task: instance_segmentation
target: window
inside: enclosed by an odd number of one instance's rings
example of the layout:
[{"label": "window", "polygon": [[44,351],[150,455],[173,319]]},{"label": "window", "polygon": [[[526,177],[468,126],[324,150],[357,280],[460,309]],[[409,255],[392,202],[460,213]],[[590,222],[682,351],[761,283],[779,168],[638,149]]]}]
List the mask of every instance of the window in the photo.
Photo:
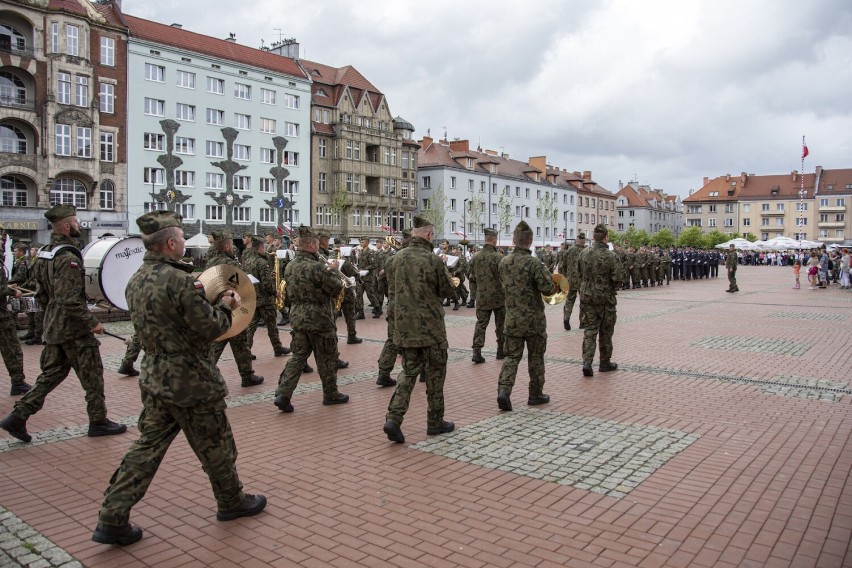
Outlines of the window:
[{"label": "window", "polygon": [[175,170],[175,185],[179,187],[195,187],[195,171]]},{"label": "window", "polygon": [[701,227],[701,219],[688,219],[687,222],[687,226],[693,227]]},{"label": "window", "polygon": [[236,99],[251,100],[251,86],[239,83],[235,83],[235,91],[234,95]]},{"label": "window", "polygon": [[409,199],[410,198],[409,191],[409,183],[406,181],[401,181],[400,184],[401,198],[405,199]]},{"label": "window", "polygon": [[27,105],[27,90],[26,86],[20,78],[6,71],[0,72],[0,101],[4,105]]},{"label": "window", "polygon": [[99,136],[100,138],[100,161],[112,162],[115,161],[115,157],[114,152],[115,146],[114,142],[115,134],[110,132],[101,132]]},{"label": "window", "polygon": [[751,205],[750,203],[746,203],[742,205],[743,209],[743,212],[747,213],[751,211]]},{"label": "window", "polygon": [[840,213],[835,215],[835,222],[844,222],[845,220],[845,214]]},{"label": "window", "polygon": [[265,193],[275,193],[275,180],[271,178],[260,178],[260,192]]},{"label": "window", "polygon": [[266,163],[271,164],[275,163],[275,154],[276,150],[268,148],[261,148],[260,153],[260,163]]},{"label": "window", "polygon": [[87,107],[89,99],[89,80],[87,76],[76,75],[75,101],[75,105],[81,107]]},{"label": "window", "polygon": [[177,103],[176,108],[176,118],[179,120],[190,121],[195,122],[195,107],[196,106],[182,103]]},{"label": "window", "polygon": [[13,125],[5,124],[0,124],[0,152],[9,153],[27,154],[28,146],[26,137],[22,130]]},{"label": "window", "polygon": [[214,125],[224,125],[224,111],[222,110],[207,108],[206,113],[206,120],[207,124]]},{"label": "window", "polygon": [[195,155],[195,139],[191,138],[176,136],[175,139],[175,147],[174,151],[178,154],[182,154]]},{"label": "window", "polygon": [[750,226],[750,218],[743,218],[742,222],[743,226]]},{"label": "window", "polygon": [[14,176],[8,175],[0,178],[0,191],[2,191],[2,198],[0,205],[9,207],[13,206],[28,207],[28,194],[26,184],[20,179]]},{"label": "window", "polygon": [[284,192],[288,194],[294,196],[298,195],[299,191],[299,182],[292,180],[284,180]]},{"label": "window", "polygon": [[51,53],[59,53],[60,49],[59,44],[59,23],[52,23],[50,28],[51,32]]},{"label": "window", "polygon": [[318,153],[320,158],[326,158],[328,154],[328,139],[318,139]]},{"label": "window", "polygon": [[143,171],[143,182],[147,184],[163,184],[164,176],[164,169],[147,167]]},{"label": "window", "polygon": [[299,153],[295,152],[285,151],[283,157],[283,165],[298,166],[299,164]]},{"label": "window", "polygon": [[796,210],[799,211],[807,211],[808,209],[808,203],[797,203]]},{"label": "window", "polygon": [[101,82],[100,87],[99,104],[101,113],[112,114],[114,113],[114,107],[115,95],[114,91],[115,87],[113,84]]},{"label": "window", "polygon": [[776,210],[780,212],[783,212],[784,210],[784,203],[777,203],[776,206]]},{"label": "window", "polygon": [[212,221],[217,220],[219,221],[224,220],[224,207],[219,205],[208,205],[205,207],[206,211],[206,220]]},{"label": "window", "polygon": [[79,56],[79,27],[77,26],[68,24],[66,27],[66,54],[73,56]]},{"label": "window", "polygon": [[272,90],[261,88],[261,103],[275,105],[276,103],[276,91]]},{"label": "window", "polygon": [[85,187],[83,183],[75,179],[67,178],[61,178],[55,180],[51,189],[50,196],[50,205],[53,206],[60,204],[70,204],[81,209],[85,209],[87,201]]},{"label": "window", "polygon": [[292,109],[299,109],[299,96],[294,95],[290,94],[284,94],[284,107]]},{"label": "window", "polygon": [[164,117],[165,109],[165,101],[146,97],[144,100],[145,106],[144,113],[147,115]]},{"label": "window", "polygon": [[708,226],[711,227],[715,227],[717,226],[715,218],[710,218],[708,221]]},{"label": "window", "polygon": [[807,218],[797,218],[796,221],[796,226],[806,226],[807,224]]},{"label": "window", "polygon": [[251,150],[250,146],[238,144],[234,144],[233,149],[233,160],[250,161],[251,159]]},{"label": "window", "polygon": [[224,188],[224,174],[212,173],[206,173],[206,188],[211,189],[220,189]]},{"label": "window", "polygon": [[188,220],[195,219],[195,204],[185,204],[175,204],[175,211],[182,216],[184,220]]},{"label": "window", "polygon": [[768,227],[769,225],[769,219],[767,218],[762,218],[761,221],[761,227]]},{"label": "window", "polygon": [[145,63],[145,79],[149,81],[161,82],[165,82],[165,67],[149,63]]},{"label": "window", "polygon": [[451,189],[455,189],[456,187],[456,177],[452,176],[451,175],[450,182],[450,187]]},{"label": "window", "polygon": [[178,70],[176,73],[176,83],[178,87],[193,89],[195,89],[196,83],[196,74],[188,71]]},{"label": "window", "polygon": [[251,187],[251,180],[250,176],[235,175],[233,181],[233,189],[236,191],[250,191]]},{"label": "window", "polygon": [[224,89],[225,85],[223,79],[207,76],[207,92],[215,94],[224,95]]},{"label": "window", "polygon": [[110,180],[105,180],[99,184],[99,205],[102,210],[110,210],[115,208],[115,188],[114,183]]},{"label": "window", "polygon": [[766,203],[762,204],[762,211],[764,212],[768,212],[770,209],[770,204]]},{"label": "window", "polygon": [[100,42],[100,64],[107,66],[115,66],[115,41],[113,38],[102,36]]},{"label": "window", "polygon": [[264,223],[277,223],[277,217],[275,209],[269,208],[263,208],[259,210],[259,222]]},{"label": "window", "polygon": [[470,179],[468,181],[468,191],[474,191],[474,180]]},{"label": "window", "polygon": [[269,133],[274,134],[276,131],[276,119],[262,118],[260,120],[260,131],[263,133]]},{"label": "window", "polygon": [[56,148],[55,153],[58,155],[71,155],[71,127],[68,125],[57,124],[55,128],[56,143],[55,148]]},{"label": "window", "polygon": [[291,137],[299,137],[299,124],[289,122],[285,122],[285,130],[284,135]]},{"label": "window", "polygon": [[234,127],[238,129],[249,130],[251,129],[251,116],[239,113],[235,113],[235,118]]},{"label": "window", "polygon": [[732,213],[734,210],[734,204],[726,204],[725,207],[725,212],[728,213]]},{"label": "window", "polygon": [[215,141],[206,141],[206,157],[212,157],[219,158],[224,157],[224,143]]},{"label": "window", "polygon": [[318,191],[323,193],[327,192],[327,173],[319,173],[318,178]]},{"label": "window", "polygon": [[[717,206],[714,204],[712,204],[708,206],[709,213],[716,213],[717,211]],[[714,225],[709,225],[712,226]]]},{"label": "window", "polygon": [[836,201],[836,206],[841,206],[845,207],[845,198],[837,198]]},{"label": "window", "polygon": [[779,226],[783,227],[784,225],[784,218],[782,217],[778,217],[780,218],[776,218],[776,226]]},{"label": "window", "polygon": [[821,199],[820,200],[820,207],[825,207],[829,205],[829,199],[827,198],[823,198]]},{"label": "window", "polygon": [[163,134],[151,133],[144,133],[144,141],[143,145],[144,149],[149,150],[162,151],[164,148],[164,143],[165,137]]},{"label": "window", "polygon": [[360,227],[361,225],[361,212],[360,208],[354,208],[353,213],[353,222],[354,226],[356,226]]}]

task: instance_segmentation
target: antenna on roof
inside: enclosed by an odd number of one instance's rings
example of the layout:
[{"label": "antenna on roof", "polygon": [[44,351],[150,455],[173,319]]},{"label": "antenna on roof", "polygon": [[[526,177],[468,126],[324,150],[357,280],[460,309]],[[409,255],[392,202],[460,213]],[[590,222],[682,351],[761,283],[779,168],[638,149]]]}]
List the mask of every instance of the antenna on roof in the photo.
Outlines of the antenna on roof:
[{"label": "antenna on roof", "polygon": [[283,29],[281,28],[273,28],[273,32],[278,32],[278,39],[280,43],[283,39]]},{"label": "antenna on roof", "polygon": [[444,130],[443,137],[445,141],[447,138],[447,127],[445,126],[443,128]]}]

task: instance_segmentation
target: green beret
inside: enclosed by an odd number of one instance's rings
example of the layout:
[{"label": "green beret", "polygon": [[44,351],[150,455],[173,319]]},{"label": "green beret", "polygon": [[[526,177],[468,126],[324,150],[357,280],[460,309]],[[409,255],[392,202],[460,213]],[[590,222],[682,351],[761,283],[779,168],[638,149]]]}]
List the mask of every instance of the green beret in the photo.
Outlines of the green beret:
[{"label": "green beret", "polygon": [[486,228],[485,227],[484,232],[485,237],[494,237],[498,235],[498,232],[495,230],[490,228]]},{"label": "green beret", "polygon": [[317,229],[316,232],[318,238],[330,238],[330,235],[331,236],[329,231],[325,229]]},{"label": "green beret", "polygon": [[59,204],[46,211],[43,216],[52,223],[55,223],[71,216],[76,216],[77,212],[75,206],[68,204]]},{"label": "green beret", "polygon": [[594,233],[596,233],[606,235],[608,234],[608,230],[606,226],[602,224],[597,224],[594,229]]},{"label": "green beret", "polygon": [[157,210],[144,214],[137,219],[136,222],[143,235],[150,235],[162,229],[170,227],[180,227],[182,222],[182,216],[172,211],[161,210]]},{"label": "green beret", "polygon": [[318,234],[314,229],[309,226],[300,225],[298,229],[298,238],[318,238]]},{"label": "green beret", "polygon": [[413,228],[420,228],[430,226],[434,226],[434,222],[424,216],[418,215],[413,218]]},{"label": "green beret", "polygon": [[233,234],[231,231],[223,230],[213,230],[210,234],[214,241],[233,240]]},{"label": "green beret", "polygon": [[532,230],[530,226],[524,221],[522,220],[516,225],[515,230],[518,231],[531,232]]},{"label": "green beret", "polygon": [[403,238],[410,239],[411,237],[411,230],[410,228],[406,228],[401,231],[402,233]]},{"label": "green beret", "polygon": [[581,231],[577,236],[577,239],[580,239],[585,240],[586,238],[586,237],[585,233]]}]

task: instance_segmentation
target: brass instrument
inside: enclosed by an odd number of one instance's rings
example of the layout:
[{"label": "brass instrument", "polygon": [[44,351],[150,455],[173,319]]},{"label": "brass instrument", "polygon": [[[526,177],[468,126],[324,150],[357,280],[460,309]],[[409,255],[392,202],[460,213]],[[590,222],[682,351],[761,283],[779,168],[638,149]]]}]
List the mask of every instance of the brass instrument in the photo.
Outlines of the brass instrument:
[{"label": "brass instrument", "polygon": [[462,280],[458,277],[451,277],[450,279],[453,287],[456,288],[460,285],[461,281]]},{"label": "brass instrument", "polygon": [[386,243],[392,248],[396,251],[402,250],[402,242],[398,240],[394,237],[390,235],[385,237]]},{"label": "brass instrument", "polygon": [[[340,273],[340,276],[343,287],[335,299],[334,308],[334,312],[337,313],[341,309],[347,289],[355,286],[355,281],[354,277],[347,277]],[[336,258],[327,260],[331,261],[333,260],[341,263],[346,261],[341,259],[341,252],[339,248],[334,250]],[[339,273],[339,266],[338,271]]]},{"label": "brass instrument", "polygon": [[280,266],[282,259],[277,256],[277,254],[273,254],[274,270],[274,278],[276,294],[275,305],[276,310],[280,311],[285,307],[286,293],[286,282],[283,278]]},{"label": "brass instrument", "polygon": [[567,297],[569,289],[569,283],[567,277],[558,273],[554,273],[551,277],[552,281],[559,286],[559,290],[551,295],[542,294],[542,298],[544,302],[550,305],[556,305],[565,301]]}]

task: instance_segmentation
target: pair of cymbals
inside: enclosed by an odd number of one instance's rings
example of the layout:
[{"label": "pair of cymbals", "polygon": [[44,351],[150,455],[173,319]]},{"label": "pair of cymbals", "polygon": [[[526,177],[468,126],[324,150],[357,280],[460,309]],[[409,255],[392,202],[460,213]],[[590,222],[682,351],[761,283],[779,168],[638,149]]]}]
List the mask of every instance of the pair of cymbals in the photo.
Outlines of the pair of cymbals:
[{"label": "pair of cymbals", "polygon": [[234,291],[238,293],[241,299],[240,305],[232,314],[232,322],[230,328],[215,340],[220,341],[236,336],[247,328],[254,315],[256,307],[256,295],[253,283],[245,272],[236,266],[223,264],[208,268],[198,276],[197,280],[203,284],[206,298],[212,303],[216,303],[224,292]]}]

